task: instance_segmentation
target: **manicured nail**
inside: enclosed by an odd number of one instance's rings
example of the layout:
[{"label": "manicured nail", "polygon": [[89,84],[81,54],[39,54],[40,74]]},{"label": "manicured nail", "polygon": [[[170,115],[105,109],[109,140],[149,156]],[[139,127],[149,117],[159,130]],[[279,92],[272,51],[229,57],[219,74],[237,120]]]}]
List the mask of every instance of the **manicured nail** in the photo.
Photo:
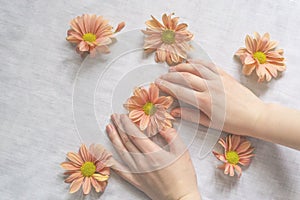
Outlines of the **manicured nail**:
[{"label": "manicured nail", "polygon": [[173,117],[177,117],[177,118],[181,116],[181,114],[179,110],[173,110],[172,112],[171,110],[171,114]]},{"label": "manicured nail", "polygon": [[109,132],[109,135],[112,131],[112,125],[110,124],[106,126],[106,130],[108,134]]},{"label": "manicured nail", "polygon": [[169,72],[176,72],[176,68],[173,66],[171,67],[169,67]]}]

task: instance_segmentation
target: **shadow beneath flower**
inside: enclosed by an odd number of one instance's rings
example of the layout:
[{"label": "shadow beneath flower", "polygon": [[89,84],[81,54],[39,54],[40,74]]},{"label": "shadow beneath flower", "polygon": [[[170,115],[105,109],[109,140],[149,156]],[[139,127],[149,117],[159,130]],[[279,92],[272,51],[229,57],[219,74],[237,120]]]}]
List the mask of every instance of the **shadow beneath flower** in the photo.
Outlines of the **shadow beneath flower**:
[{"label": "shadow beneath flower", "polygon": [[[239,180],[238,176],[235,174],[236,175],[232,177],[228,175],[226,175],[224,174],[224,170],[216,169],[215,172],[215,182],[217,182],[221,181],[222,183],[222,185],[216,185],[218,192],[219,191],[226,190],[230,191],[231,190],[235,187]],[[218,188],[220,186],[222,186],[222,188]]]},{"label": "shadow beneath flower", "polygon": [[68,194],[68,196],[67,200],[84,200],[86,197],[87,196],[83,194],[82,190],[79,190],[79,191],[73,194]]},{"label": "shadow beneath flower", "polygon": [[88,195],[84,195],[81,189],[79,191],[73,194],[69,194],[67,200],[89,200],[100,199],[100,197],[101,197],[103,193],[98,193],[94,191],[96,190],[92,189],[91,191]]}]

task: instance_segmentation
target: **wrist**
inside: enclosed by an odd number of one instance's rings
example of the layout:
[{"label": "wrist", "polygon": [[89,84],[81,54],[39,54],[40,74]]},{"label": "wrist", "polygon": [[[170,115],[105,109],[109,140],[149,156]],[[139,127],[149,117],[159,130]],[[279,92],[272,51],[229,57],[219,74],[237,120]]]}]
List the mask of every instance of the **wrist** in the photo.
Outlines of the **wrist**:
[{"label": "wrist", "polygon": [[200,194],[198,190],[197,190],[195,191],[194,191],[188,194],[183,196],[184,197],[182,197],[177,200],[201,200],[201,198]]},{"label": "wrist", "polygon": [[249,135],[249,136],[261,139],[261,135],[262,133],[263,127],[267,126],[268,122],[268,118],[270,117],[270,110],[272,110],[275,105],[276,104],[270,103],[265,103],[263,101],[259,111],[252,129],[250,134]]}]

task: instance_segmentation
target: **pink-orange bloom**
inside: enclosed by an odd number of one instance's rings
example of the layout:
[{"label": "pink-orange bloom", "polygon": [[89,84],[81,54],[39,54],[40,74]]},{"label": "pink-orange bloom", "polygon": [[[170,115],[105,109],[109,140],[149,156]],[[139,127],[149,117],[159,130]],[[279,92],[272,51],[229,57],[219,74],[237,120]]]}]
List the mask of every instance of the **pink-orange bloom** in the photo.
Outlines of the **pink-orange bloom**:
[{"label": "pink-orange bloom", "polygon": [[258,77],[259,77],[258,82],[261,82],[265,80],[270,81],[273,77],[277,77],[278,73],[277,71],[283,72],[286,68],[284,61],[283,53],[283,49],[274,50],[279,43],[275,41],[271,41],[269,33],[265,33],[262,37],[256,31],[254,34],[254,38],[251,38],[248,34],[245,39],[246,48],[241,48],[235,53],[240,59],[243,65],[242,73],[246,75],[250,75],[255,69]]},{"label": "pink-orange bloom", "polygon": [[166,61],[169,65],[173,65],[181,62],[185,59],[187,59],[187,51],[190,51],[191,47],[189,43],[193,38],[193,34],[187,30],[188,25],[184,23],[178,24],[179,18],[177,17],[172,17],[173,14],[167,15],[163,14],[162,18],[163,24],[160,23],[157,19],[152,16],[151,15],[152,19],[145,22],[147,26],[146,30],[141,30],[146,36],[144,45],[144,49],[146,53],[150,53],[156,51],[155,58],[156,62],[164,62]]},{"label": "pink-orange bloom", "polygon": [[218,142],[224,149],[224,153],[221,154],[214,151],[213,152],[214,155],[220,160],[225,163],[217,167],[224,170],[224,174],[229,174],[230,176],[234,176],[234,170],[238,175],[240,177],[242,173],[242,169],[241,168],[238,164],[245,166],[249,165],[251,161],[251,157],[255,155],[251,153],[255,150],[251,147],[251,143],[247,140],[240,136],[236,135],[228,135],[225,140],[221,138],[220,138]]},{"label": "pink-orange bloom", "polygon": [[92,15],[86,14],[81,15],[83,16],[78,16],[70,22],[71,28],[67,33],[67,38],[66,38],[69,42],[77,44],[76,51],[81,54],[85,52],[91,53],[93,56],[96,52],[96,51],[104,53],[109,53],[108,45],[112,43],[114,33],[121,31],[125,25],[124,21],[120,23],[114,32],[112,26],[108,24],[108,20],[105,19],[101,16]]},{"label": "pink-orange bloom", "polygon": [[70,188],[70,193],[74,193],[79,190],[82,185],[83,194],[88,194],[91,190],[91,186],[93,186],[96,192],[102,192],[105,190],[110,173],[110,167],[112,166],[111,157],[112,155],[105,150],[101,145],[95,145],[93,144],[89,146],[89,151],[83,143],[80,148],[78,153],[68,152],[67,157],[68,161],[61,163],[61,167],[68,171],[65,172],[66,175],[70,175],[65,180],[66,183],[71,183]]},{"label": "pink-orange bloom", "polygon": [[167,110],[173,102],[173,98],[170,96],[159,96],[159,90],[157,86],[153,83],[149,86],[149,90],[140,87],[135,89],[133,96],[130,97],[124,105],[125,108],[129,110],[129,117],[133,122],[137,124],[142,131],[146,130],[147,137],[155,136],[154,135],[163,129],[173,127],[171,122],[174,118],[167,112]]}]

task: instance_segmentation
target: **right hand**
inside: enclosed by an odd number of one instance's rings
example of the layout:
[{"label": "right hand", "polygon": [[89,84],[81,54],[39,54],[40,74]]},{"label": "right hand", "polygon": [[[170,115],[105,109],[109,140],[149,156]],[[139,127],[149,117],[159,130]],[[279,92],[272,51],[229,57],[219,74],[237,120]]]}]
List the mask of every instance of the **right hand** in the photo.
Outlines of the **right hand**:
[{"label": "right hand", "polygon": [[175,129],[171,128],[161,131],[160,134],[165,140],[168,145],[163,148],[158,145],[144,135],[128,117],[129,116],[123,114],[121,115],[115,114],[111,116],[113,124],[109,124],[106,128],[109,138],[125,164],[125,165],[119,163],[118,161],[114,160],[112,168],[116,173],[143,192],[153,200],[200,200],[201,198],[198,190],[197,181],[195,170],[191,160],[190,155],[185,145],[181,140]]},{"label": "right hand", "polygon": [[[213,64],[205,61],[197,60],[195,61],[189,61],[189,63],[183,63],[170,68],[170,72],[162,76],[156,80],[156,83],[161,90],[184,102],[193,106],[193,108],[182,107],[173,109],[170,113],[175,117],[180,117],[186,120],[201,124],[205,126],[223,130],[230,133],[242,135],[251,135],[255,129],[256,123],[265,107],[264,103],[248,89],[239,83],[232,77],[224,71]],[[200,118],[198,117],[200,113]]]}]

